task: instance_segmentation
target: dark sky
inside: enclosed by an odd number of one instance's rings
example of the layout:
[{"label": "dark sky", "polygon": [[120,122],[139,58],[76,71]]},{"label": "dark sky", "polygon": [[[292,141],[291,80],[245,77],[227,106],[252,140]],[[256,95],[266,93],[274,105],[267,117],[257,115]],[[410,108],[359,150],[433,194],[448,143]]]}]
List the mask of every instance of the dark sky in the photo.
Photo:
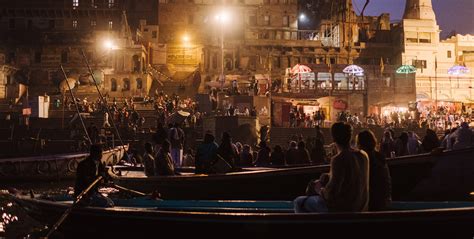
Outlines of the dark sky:
[{"label": "dark sky", "polygon": [[[444,37],[453,30],[461,34],[470,34],[474,35],[474,0],[432,0],[434,10],[437,17],[437,22],[442,31],[441,35]],[[371,0],[365,12],[365,15],[370,15],[377,16],[384,12],[391,13],[391,20],[398,20],[402,19],[405,5],[405,0]],[[365,0],[354,0],[354,7],[356,12],[358,13],[362,10]]]}]

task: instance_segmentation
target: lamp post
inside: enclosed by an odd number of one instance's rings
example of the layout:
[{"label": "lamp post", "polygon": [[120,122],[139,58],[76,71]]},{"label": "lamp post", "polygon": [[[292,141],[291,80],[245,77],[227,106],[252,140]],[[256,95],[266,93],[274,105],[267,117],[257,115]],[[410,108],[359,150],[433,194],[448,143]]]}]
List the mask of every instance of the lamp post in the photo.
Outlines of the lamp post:
[{"label": "lamp post", "polygon": [[189,36],[186,34],[184,35],[182,40],[183,40],[183,65],[185,64],[185,55],[186,57],[185,51],[188,44],[190,40]]},{"label": "lamp post", "polygon": [[223,90],[224,82],[225,84],[224,65],[224,25],[228,22],[229,18],[229,16],[227,12],[223,11],[221,11],[215,18],[218,22],[220,25],[220,37],[221,59],[220,74],[219,79],[221,82],[221,90]]}]

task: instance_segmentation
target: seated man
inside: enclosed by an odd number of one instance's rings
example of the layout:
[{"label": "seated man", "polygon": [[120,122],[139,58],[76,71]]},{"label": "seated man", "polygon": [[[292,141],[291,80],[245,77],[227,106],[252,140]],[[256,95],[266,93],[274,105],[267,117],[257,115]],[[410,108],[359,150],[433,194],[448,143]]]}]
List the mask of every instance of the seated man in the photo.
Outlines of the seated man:
[{"label": "seated man", "polygon": [[[79,163],[77,169],[76,174],[76,178],[74,192],[75,199],[96,180],[101,175],[105,181],[109,178],[108,172],[105,167],[101,162],[102,156],[102,149],[101,145],[91,145],[90,150],[90,155],[84,160]],[[109,207],[113,207],[113,201],[99,193],[97,183],[82,199],[80,202],[81,205],[90,206]]]},{"label": "seated man", "polygon": [[336,144],[338,153],[332,158],[331,163],[329,179],[325,187],[319,182],[314,183],[314,191],[316,195],[308,196],[302,196],[295,199],[294,204],[296,213],[315,212],[348,212],[367,211],[369,199],[369,163],[367,155],[365,152],[353,149],[350,146],[352,131],[351,126],[342,122],[334,123],[331,129],[332,137]]},{"label": "seated man", "polygon": [[170,149],[171,145],[169,141],[165,140],[162,145],[155,158],[155,168],[154,166],[155,172],[155,176],[168,176],[175,175],[175,171],[173,161],[171,157]]}]

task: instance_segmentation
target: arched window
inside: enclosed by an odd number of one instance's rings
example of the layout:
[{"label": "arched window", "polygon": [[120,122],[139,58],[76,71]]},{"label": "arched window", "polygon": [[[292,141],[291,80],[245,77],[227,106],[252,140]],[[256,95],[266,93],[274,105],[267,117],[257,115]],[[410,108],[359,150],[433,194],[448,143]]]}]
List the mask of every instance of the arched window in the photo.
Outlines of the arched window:
[{"label": "arched window", "polygon": [[143,85],[143,81],[142,78],[137,78],[136,81],[136,89],[138,90],[142,89]]},{"label": "arched window", "polygon": [[128,78],[124,78],[123,81],[123,87],[122,91],[129,91],[130,89],[130,80]]},{"label": "arched window", "polygon": [[133,55],[132,59],[133,65],[132,63],[133,68],[133,72],[136,73],[140,72],[141,69],[140,58],[138,55]]},{"label": "arched window", "polygon": [[112,78],[111,81],[111,91],[113,92],[117,91],[117,80],[114,78]]}]

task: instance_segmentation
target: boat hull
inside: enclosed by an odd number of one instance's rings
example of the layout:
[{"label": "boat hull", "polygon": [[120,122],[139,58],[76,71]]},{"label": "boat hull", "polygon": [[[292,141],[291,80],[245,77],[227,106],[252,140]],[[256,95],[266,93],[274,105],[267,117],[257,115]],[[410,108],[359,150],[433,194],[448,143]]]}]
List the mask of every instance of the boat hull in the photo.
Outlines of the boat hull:
[{"label": "boat hull", "polygon": [[[177,233],[181,236],[195,236],[196,233],[214,236],[239,237],[251,235],[265,237],[287,235],[296,235],[312,233],[330,233],[334,235],[374,235],[374,228],[390,231],[390,235],[380,234],[380,230],[376,230],[378,234],[384,238],[395,236],[405,236],[409,229],[414,229],[426,236],[436,236],[445,235],[450,237],[462,235],[471,235],[474,224],[474,207],[434,209],[387,211],[381,212],[305,214],[283,213],[261,213],[255,212],[247,213],[200,211],[181,211],[177,208],[168,210],[132,208],[102,208],[86,207],[73,209],[59,230],[65,234],[66,238],[103,235],[123,238],[140,235]],[[20,205],[27,210],[28,214],[41,222],[52,225],[70,205],[41,200],[29,199],[17,200]]]},{"label": "boat hull", "polygon": [[[148,192],[158,191],[164,199],[236,199],[259,200],[291,200],[305,193],[306,185],[310,180],[318,178],[321,174],[329,171],[329,164],[328,165],[314,166],[280,169],[233,173],[217,175],[195,175],[173,176],[137,177],[117,176],[114,180],[116,184],[139,191]],[[457,158],[461,161],[471,160],[474,155],[474,149],[446,152],[435,154],[425,154],[388,160],[390,170],[392,178],[392,199],[397,200],[405,200],[414,199],[412,192],[419,182],[431,175],[433,165],[450,160],[452,158]],[[460,198],[452,198],[455,200]]]},{"label": "boat hull", "polygon": [[[3,183],[14,183],[34,181],[34,182],[43,181],[57,181],[72,180],[75,178],[75,174],[78,163],[86,158],[89,155],[85,153],[76,153],[72,154],[64,154],[44,156],[19,158],[14,158],[0,159],[0,181]],[[124,147],[120,146],[103,152],[102,162],[108,165],[116,165],[128,149],[128,144]]]}]

